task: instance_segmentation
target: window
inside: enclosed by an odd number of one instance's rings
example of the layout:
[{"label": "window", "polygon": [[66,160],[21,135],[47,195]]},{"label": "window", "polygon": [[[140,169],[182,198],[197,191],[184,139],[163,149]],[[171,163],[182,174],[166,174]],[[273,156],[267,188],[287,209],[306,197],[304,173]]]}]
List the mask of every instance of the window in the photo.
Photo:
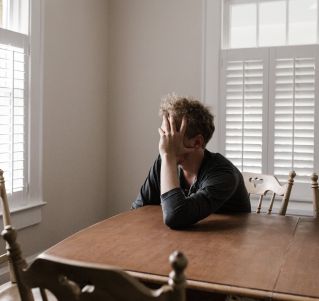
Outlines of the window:
[{"label": "window", "polygon": [[[27,144],[28,122],[27,118],[28,98],[28,65],[29,61],[28,54],[28,49],[29,41],[28,36],[16,31],[24,31],[27,29],[19,21],[24,18],[19,18],[19,15],[28,14],[28,10],[23,9],[19,5],[18,1],[1,1],[2,23],[0,45],[0,167],[4,170],[6,177],[6,187],[9,195],[15,198],[23,198],[26,191],[27,183],[27,166],[26,162],[28,145]],[[13,31],[9,29],[16,29]]]},{"label": "window", "polygon": [[270,46],[312,44],[318,42],[318,0],[224,0],[224,21],[223,48],[240,48]]},{"label": "window", "polygon": [[6,29],[10,30],[14,32],[18,32],[23,34],[28,35],[29,31],[29,1],[24,0],[0,0],[0,27]]},{"label": "window", "polygon": [[318,13],[318,0],[224,0],[223,39],[221,54],[220,92],[221,98],[221,137],[226,137],[222,143],[222,149],[227,157],[242,171],[274,174],[281,180],[286,181],[290,170],[295,170],[297,174],[293,198],[303,200],[310,198],[310,174],[319,170],[319,117],[318,99],[319,93],[319,76]]},{"label": "window", "polygon": [[[41,177],[41,69],[42,62],[41,47],[41,30],[40,26],[41,0],[0,0],[0,167],[5,173],[6,187],[10,204],[11,212],[26,212],[30,209],[42,204]],[[28,217],[21,218],[18,227],[24,227],[40,220],[40,211],[36,210]]]},{"label": "window", "polygon": [[224,148],[226,156],[243,171],[247,171],[259,173],[274,173],[278,178],[285,180],[290,170],[294,169],[298,175],[296,182],[309,182],[309,177],[316,168],[315,162],[316,146],[315,120],[317,107],[315,101],[318,90],[316,83],[316,65],[319,65],[319,46],[299,46],[297,47],[280,47],[265,49],[247,49],[223,51],[222,60],[222,97],[224,105],[222,114],[225,118],[223,131],[225,135]]}]

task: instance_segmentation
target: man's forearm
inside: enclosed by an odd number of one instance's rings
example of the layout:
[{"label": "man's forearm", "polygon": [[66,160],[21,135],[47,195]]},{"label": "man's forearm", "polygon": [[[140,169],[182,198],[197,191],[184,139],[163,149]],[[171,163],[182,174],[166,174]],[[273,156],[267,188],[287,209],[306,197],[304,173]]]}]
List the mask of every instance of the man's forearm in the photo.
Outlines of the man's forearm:
[{"label": "man's forearm", "polygon": [[179,181],[178,177],[177,164],[176,157],[165,154],[161,158],[161,195],[175,188],[179,188]]}]

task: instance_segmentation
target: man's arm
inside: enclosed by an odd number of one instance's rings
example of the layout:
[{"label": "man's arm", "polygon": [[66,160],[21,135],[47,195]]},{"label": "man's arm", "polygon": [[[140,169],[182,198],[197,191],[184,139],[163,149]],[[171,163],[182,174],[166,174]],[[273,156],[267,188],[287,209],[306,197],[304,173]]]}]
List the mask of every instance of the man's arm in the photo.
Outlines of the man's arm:
[{"label": "man's arm", "polygon": [[222,172],[209,176],[197,191],[198,192],[192,194],[188,197],[185,196],[181,188],[176,188],[161,195],[161,201],[165,224],[171,228],[177,229],[189,226],[203,219],[212,213],[218,211],[231,197],[237,189],[239,181],[238,176],[235,174]]},{"label": "man's arm", "polygon": [[159,128],[160,139],[159,144],[159,150],[162,161],[161,172],[161,195],[175,188],[179,188],[179,181],[177,167],[177,156],[193,151],[193,148],[186,148],[183,142],[185,134],[186,128],[186,121],[185,116],[182,120],[181,126],[179,131],[177,131],[174,119],[171,115],[168,120],[168,116],[163,116],[163,120],[161,128]]},{"label": "man's arm", "polygon": [[179,182],[177,166],[177,153],[190,151],[193,149],[188,149],[183,146],[183,140],[186,128],[186,120],[183,119],[180,131],[176,131],[175,123],[172,117],[168,120],[167,115],[163,117],[162,127],[159,129],[160,137],[159,147],[160,155],[155,162],[153,166],[150,170],[147,178],[141,188],[137,199],[132,204],[132,208],[134,209],[150,204],[161,204],[160,195],[179,187]]},{"label": "man's arm", "polygon": [[176,158],[173,157],[166,154],[163,154],[161,158],[162,162],[161,171],[161,194],[163,194],[175,188],[179,188],[179,182],[178,175],[177,162]]}]

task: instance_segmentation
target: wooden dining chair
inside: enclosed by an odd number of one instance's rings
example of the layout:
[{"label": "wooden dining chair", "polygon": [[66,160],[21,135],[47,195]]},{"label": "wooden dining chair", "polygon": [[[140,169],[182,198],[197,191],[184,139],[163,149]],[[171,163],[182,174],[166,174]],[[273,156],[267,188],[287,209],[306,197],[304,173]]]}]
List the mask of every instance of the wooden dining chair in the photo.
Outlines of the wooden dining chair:
[{"label": "wooden dining chair", "polygon": [[[5,186],[5,182],[3,174],[4,174],[3,170],[0,169],[0,194],[2,211],[3,227],[4,229],[7,225],[11,225],[11,220],[9,207],[7,195]],[[6,252],[5,252],[0,255],[0,264],[8,263],[11,283],[12,282],[13,284],[15,281],[11,266],[9,262],[9,258]]]},{"label": "wooden dining chair", "polygon": [[[4,252],[0,257],[0,264],[2,265],[8,262],[10,281],[0,285],[0,301],[20,301],[19,293],[18,288],[16,281],[13,267],[8,252]],[[8,200],[5,184],[4,173],[0,168],[0,194],[2,210],[3,225],[5,230],[6,227],[10,227],[11,223],[11,219]],[[38,290],[34,290],[34,301],[40,301],[40,295]],[[52,295],[49,295],[49,301],[54,300]],[[10,248],[7,242],[6,244],[6,248]]]},{"label": "wooden dining chair", "polygon": [[274,175],[256,174],[257,173],[244,172],[242,173],[244,178],[246,188],[250,196],[255,195],[259,196],[258,204],[256,212],[260,213],[264,197],[269,193],[271,196],[269,205],[268,210],[268,214],[271,214],[272,212],[274,201],[276,196],[282,196],[281,205],[279,212],[279,215],[285,215],[287,210],[288,203],[289,201],[292,188],[296,174],[293,170],[289,174],[288,182],[282,185]]},{"label": "wooden dining chair", "polygon": [[47,255],[41,254],[29,267],[23,258],[21,252],[19,245],[16,240],[17,235],[15,230],[10,225],[5,227],[2,233],[3,238],[8,242],[8,253],[12,262],[21,298],[21,301],[34,301],[31,288],[39,288],[43,301],[47,300],[45,289],[50,291],[60,301],[120,301],[125,300],[138,301],[185,301],[186,282],[184,274],[184,270],[187,265],[187,259],[182,253],[176,251],[170,255],[169,259],[173,270],[169,275],[168,284],[156,290],[152,290],[127,273],[117,268],[96,264],[88,264]]},{"label": "wooden dining chair", "polygon": [[319,194],[318,179],[318,175],[315,173],[313,173],[311,177],[312,182],[313,198],[313,207],[314,215],[315,217],[319,217]]}]

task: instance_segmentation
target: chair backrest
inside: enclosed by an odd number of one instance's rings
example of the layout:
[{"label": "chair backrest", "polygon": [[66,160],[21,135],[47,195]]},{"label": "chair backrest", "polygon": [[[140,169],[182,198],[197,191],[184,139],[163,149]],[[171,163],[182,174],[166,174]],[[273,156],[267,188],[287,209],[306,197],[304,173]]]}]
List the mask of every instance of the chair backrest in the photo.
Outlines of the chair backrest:
[{"label": "chair backrest", "polygon": [[[0,194],[2,210],[3,226],[4,229],[6,226],[11,224],[10,212],[9,208],[7,195],[6,193],[5,182],[3,174],[4,172],[0,168]],[[8,256],[6,252],[0,255],[0,264],[7,262],[9,257]],[[15,282],[14,276],[12,272],[12,268],[10,264],[9,265],[9,266],[11,282]]]},{"label": "chair backrest", "polygon": [[271,197],[268,209],[268,214],[271,214],[274,202],[276,195],[282,196],[281,205],[279,212],[280,215],[285,215],[286,213],[289,200],[294,180],[296,174],[294,171],[290,171],[288,180],[286,184],[282,185],[274,175],[268,175],[245,172],[242,173],[244,178],[245,184],[249,195],[258,195],[259,197],[258,204],[256,212],[260,214],[264,196],[271,192]]},{"label": "chair backrest", "polygon": [[48,289],[60,301],[103,301],[107,300],[112,301],[122,301],[127,300],[138,301],[185,301],[185,290],[186,282],[184,274],[184,270],[187,265],[187,258],[181,253],[176,251],[170,255],[169,259],[173,270],[169,275],[169,279],[168,284],[163,286],[157,290],[153,290],[148,288],[130,275],[122,270],[108,266],[96,264],[85,264],[80,262],[58,258],[42,254],[29,266],[23,258],[21,253],[21,249],[16,241],[16,231],[10,226],[6,226],[2,233],[3,238],[8,242],[8,252],[13,264],[20,295],[22,301],[34,301],[31,288],[40,288],[41,295],[43,300],[47,300],[45,289]]},{"label": "chair backrest", "polygon": [[318,175],[315,173],[313,173],[311,177],[312,182],[313,198],[313,203],[314,215],[315,217],[319,217],[319,196],[318,179]]}]

